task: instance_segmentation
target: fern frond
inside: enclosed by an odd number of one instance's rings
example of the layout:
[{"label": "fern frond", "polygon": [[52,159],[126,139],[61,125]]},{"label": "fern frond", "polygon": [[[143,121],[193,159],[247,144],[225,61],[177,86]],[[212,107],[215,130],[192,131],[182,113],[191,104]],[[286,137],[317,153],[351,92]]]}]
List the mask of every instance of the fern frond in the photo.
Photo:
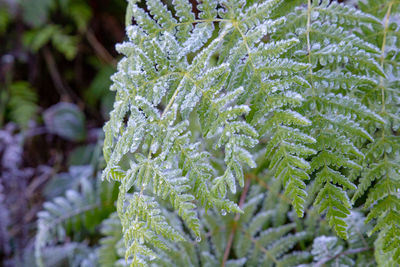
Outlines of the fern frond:
[{"label": "fern frond", "polygon": [[360,160],[364,158],[360,145],[363,140],[374,140],[367,127],[371,120],[380,124],[386,123],[382,116],[353,96],[352,90],[370,90],[379,83],[377,77],[386,77],[385,73],[378,61],[379,47],[358,35],[354,28],[366,25],[373,27],[379,23],[375,17],[347,5],[329,1],[309,1],[307,5],[295,8],[288,16],[289,22],[282,25],[280,30],[272,35],[274,40],[291,37],[295,34],[300,40],[299,44],[294,46],[290,49],[295,59],[301,62],[307,62],[310,66],[309,72],[305,76],[310,86],[304,90],[297,91],[304,99],[296,109],[306,115],[313,127],[304,127],[305,133],[316,139],[315,144],[310,144],[310,148],[316,151],[315,156],[311,156],[311,168],[306,169],[311,177],[317,177],[313,187],[322,188],[315,200],[315,204],[321,204],[319,210],[326,210],[328,219],[330,224],[343,239],[347,237],[346,229],[347,225],[344,220],[350,213],[352,207],[347,195],[347,191],[357,189],[352,180],[356,179],[361,169]]},{"label": "fern frond", "polygon": [[394,151],[398,150],[400,143],[396,134],[398,122],[398,104],[399,90],[392,90],[393,80],[398,80],[399,74],[398,69],[392,64],[393,53],[399,49],[399,43],[393,39],[398,34],[397,23],[392,21],[399,15],[398,3],[390,1],[367,1],[360,4],[361,9],[376,17],[379,23],[370,29],[363,27],[362,32],[366,39],[380,48],[379,59],[379,64],[386,74],[384,77],[375,78],[379,81],[374,90],[359,98],[369,104],[370,109],[375,110],[386,122],[382,125],[369,125],[375,137],[375,142],[366,145],[366,160],[367,170],[361,174],[360,186],[353,197],[354,202],[366,194],[367,198],[363,207],[369,211],[366,221],[371,222],[374,227],[370,233],[379,232],[376,242],[377,252],[375,256],[379,264],[400,264],[400,254],[398,233],[400,228],[398,221],[399,217],[399,175],[398,171],[400,164],[398,156]]},{"label": "fern frond", "polygon": [[68,236],[78,240],[79,236],[75,237],[73,234],[79,232],[82,228],[92,233],[95,228],[108,214],[107,210],[111,210],[112,206],[108,201],[113,201],[112,196],[113,185],[101,184],[94,184],[85,176],[80,179],[80,191],[68,190],[64,196],[57,197],[52,201],[44,202],[44,210],[38,213],[38,231],[36,235],[35,246],[35,253],[36,261],[39,266],[43,266],[42,250],[48,245],[54,245],[58,242],[63,242]]},{"label": "fern frond", "polygon": [[[308,1],[306,5],[287,4],[291,10],[282,11],[281,0],[256,1],[204,0],[194,6],[188,1],[174,0],[168,5],[160,0],[148,0],[143,3],[131,0],[128,6],[127,41],[116,47],[123,56],[113,77],[112,90],[117,91],[114,108],[105,127],[104,153],[107,165],[103,173],[103,179],[120,181],[121,185],[117,206],[126,247],[125,261],[132,266],[151,264],[173,266],[175,261],[168,254],[174,255],[180,264],[208,266],[222,265],[243,266],[299,264],[310,260],[310,253],[299,253],[293,249],[297,243],[304,247],[311,234],[285,216],[291,204],[296,215],[312,214],[311,202],[325,215],[327,223],[343,239],[348,237],[349,220],[357,199],[367,193],[365,207],[370,210],[366,220],[374,223],[385,252],[398,254],[393,236],[398,231],[397,178],[398,157],[395,152],[398,142],[394,137],[399,125],[397,69],[393,53],[385,53],[388,26],[382,27],[377,16],[351,6],[330,1]],[[266,186],[267,194],[258,188],[250,192],[249,200],[238,205],[229,199],[253,177],[262,185],[264,178],[275,177]],[[354,264],[353,257],[341,257],[341,248],[335,258],[344,264]],[[198,256],[191,245],[190,238],[208,240],[198,244]],[[372,38],[361,33],[377,29],[380,35]],[[332,249],[344,240],[326,240]],[[214,231],[222,225],[227,225],[225,231]],[[324,226],[323,234],[330,235],[328,227]],[[348,198],[354,191],[353,204]],[[236,215],[221,216],[234,211]],[[231,244],[236,251],[230,255]],[[169,207],[171,214],[162,207]],[[209,213],[204,215],[202,207]]]},{"label": "fern frond", "polygon": [[376,17],[350,6],[337,3],[338,2],[331,2],[327,0],[322,0],[320,5],[318,7],[318,3],[314,4],[316,5],[315,11],[319,12],[323,16],[330,19],[331,21],[346,25],[356,25],[361,23],[374,24],[379,24],[380,22]]},{"label": "fern frond", "polygon": [[22,129],[26,129],[28,127],[28,123],[35,115],[38,109],[37,102],[38,102],[37,95],[35,91],[27,82],[19,81],[20,82],[15,82],[10,86],[9,93],[9,100],[8,107],[10,111],[10,118],[19,125]]}]

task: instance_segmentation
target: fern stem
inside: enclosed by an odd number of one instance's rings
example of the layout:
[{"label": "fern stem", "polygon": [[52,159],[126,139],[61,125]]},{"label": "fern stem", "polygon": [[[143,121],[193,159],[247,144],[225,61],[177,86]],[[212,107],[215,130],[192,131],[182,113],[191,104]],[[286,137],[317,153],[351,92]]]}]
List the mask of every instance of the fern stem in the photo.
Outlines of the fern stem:
[{"label": "fern stem", "polygon": [[248,59],[250,63],[253,68],[254,71],[256,71],[256,69],[253,62],[251,58],[251,51],[247,41],[247,39],[245,35],[241,30],[239,26],[237,21],[232,21],[232,24],[237,30],[241,36],[246,47],[248,54]]},{"label": "fern stem", "polygon": [[308,62],[310,65],[309,69],[310,81],[311,88],[312,100],[315,104],[316,109],[315,110],[317,113],[318,111],[318,107],[316,101],[317,103],[315,96],[316,96],[315,89],[313,81],[313,73],[311,55],[311,43],[310,39],[311,27],[311,10],[312,12],[311,0],[308,0],[307,7],[307,27],[306,31],[307,49],[307,54]]},{"label": "fern stem", "polygon": [[176,97],[179,92],[179,86],[175,91],[166,107],[163,112],[161,116],[161,120],[170,108],[175,100]]},{"label": "fern stem", "polygon": [[[308,0],[307,15],[307,28],[306,32],[307,46],[308,58],[308,62],[311,66],[311,45],[310,39],[311,25],[311,0]],[[313,77],[312,79],[313,74],[312,67],[310,67],[309,71],[310,73],[310,81],[313,95],[315,95],[314,90],[313,81]]]},{"label": "fern stem", "polygon": [[[385,51],[387,35],[391,10],[393,3],[393,1],[389,3],[388,9],[385,16],[383,39],[381,50],[380,62],[381,68],[383,68],[385,56]],[[385,110],[385,94],[384,83],[384,79],[382,76],[380,79],[380,84],[382,97],[381,102],[382,100],[382,112],[386,111]]]},{"label": "fern stem", "polygon": [[[229,256],[232,245],[235,232],[237,229],[237,223],[240,218],[240,214],[238,212],[235,216],[233,226],[232,224],[232,229],[229,236],[228,241],[226,248],[224,252],[223,259],[221,265],[221,267],[225,267],[226,262]],[[241,195],[239,203],[239,208],[243,208],[242,207],[245,201],[247,195],[251,180],[249,177],[245,177],[247,178],[246,181],[245,186]]]}]

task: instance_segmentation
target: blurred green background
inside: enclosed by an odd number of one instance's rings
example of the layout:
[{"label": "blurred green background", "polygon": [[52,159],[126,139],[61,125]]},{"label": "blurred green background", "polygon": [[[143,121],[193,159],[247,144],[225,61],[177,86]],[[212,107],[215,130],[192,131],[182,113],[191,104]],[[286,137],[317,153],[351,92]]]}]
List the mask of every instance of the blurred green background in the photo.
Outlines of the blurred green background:
[{"label": "blurred green background", "polygon": [[[116,43],[123,41],[126,0],[0,0],[0,266],[33,266],[33,245],[36,228],[37,212],[41,210],[44,201],[64,194],[66,190],[76,187],[75,182],[82,173],[95,181],[95,172],[100,169],[101,159],[102,126],[107,117],[115,97],[109,89],[111,82],[110,77],[115,70],[118,56],[114,48]],[[88,242],[97,239],[95,234]]]}]

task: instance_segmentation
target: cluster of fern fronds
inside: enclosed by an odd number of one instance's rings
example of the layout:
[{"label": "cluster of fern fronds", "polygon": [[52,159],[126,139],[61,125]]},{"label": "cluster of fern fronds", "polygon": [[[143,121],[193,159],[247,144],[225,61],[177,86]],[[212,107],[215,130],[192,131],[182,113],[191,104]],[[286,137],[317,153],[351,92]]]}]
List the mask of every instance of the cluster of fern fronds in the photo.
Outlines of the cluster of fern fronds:
[{"label": "cluster of fern fronds", "polygon": [[[102,178],[116,183],[119,187],[115,213],[101,224],[104,236],[99,247],[92,247],[93,261],[105,265],[158,266],[320,266],[327,264],[346,266],[366,266],[376,261],[380,266],[396,266],[400,261],[400,152],[399,25],[400,2],[393,0],[360,1],[354,5],[327,1],[241,0],[203,0],[194,5],[191,1],[129,0],[126,19],[127,40],[116,47],[123,56],[112,79],[116,98],[109,120],[104,127],[105,135],[103,150],[106,163]],[[40,215],[37,247],[38,262],[43,264],[40,253],[54,231],[63,225],[56,211],[73,208],[72,203],[79,205],[78,213],[85,207],[77,193],[68,192],[65,198],[46,204],[46,212]],[[82,184],[80,194],[86,194],[88,186]],[[92,203],[98,210],[103,201]]]}]

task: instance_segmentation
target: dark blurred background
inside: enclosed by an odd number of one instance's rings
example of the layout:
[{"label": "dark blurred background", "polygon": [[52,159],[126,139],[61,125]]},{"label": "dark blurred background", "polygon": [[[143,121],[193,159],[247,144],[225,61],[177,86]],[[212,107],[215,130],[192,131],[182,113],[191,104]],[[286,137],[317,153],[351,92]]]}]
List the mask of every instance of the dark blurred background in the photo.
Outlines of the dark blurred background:
[{"label": "dark blurred background", "polygon": [[114,48],[116,43],[123,41],[126,0],[0,0],[0,266],[23,266],[32,261],[25,258],[32,257],[32,245],[36,228],[36,214],[42,207],[43,202],[63,192],[74,177],[74,166],[86,164],[92,159],[97,143],[101,142],[102,126],[112,105],[114,96],[109,90],[110,76],[115,70],[118,56]]}]

